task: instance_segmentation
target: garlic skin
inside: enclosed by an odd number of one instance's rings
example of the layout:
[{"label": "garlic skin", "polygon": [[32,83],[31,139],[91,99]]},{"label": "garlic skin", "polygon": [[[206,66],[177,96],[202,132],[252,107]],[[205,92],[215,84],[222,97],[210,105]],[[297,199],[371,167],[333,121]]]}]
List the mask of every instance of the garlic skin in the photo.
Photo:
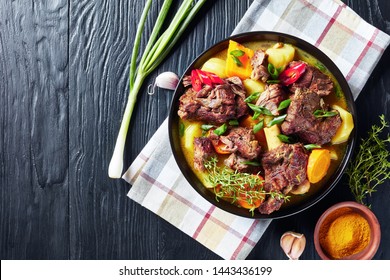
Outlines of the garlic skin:
[{"label": "garlic skin", "polygon": [[298,260],[305,248],[306,243],[306,239],[304,235],[299,233],[291,232],[293,231],[288,231],[282,235],[280,241],[280,245],[283,250],[288,258],[291,260]]},{"label": "garlic skin", "polygon": [[178,75],[172,72],[163,72],[156,77],[155,81],[155,85],[161,88],[172,90],[175,90],[179,81],[179,79]]}]

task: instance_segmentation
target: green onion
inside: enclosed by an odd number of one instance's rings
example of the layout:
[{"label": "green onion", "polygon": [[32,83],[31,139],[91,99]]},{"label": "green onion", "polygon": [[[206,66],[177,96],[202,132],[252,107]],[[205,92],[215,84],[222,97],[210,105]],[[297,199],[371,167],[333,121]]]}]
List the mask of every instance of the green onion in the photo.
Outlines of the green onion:
[{"label": "green onion", "polygon": [[229,121],[229,125],[234,126],[238,126],[239,124],[238,120],[234,119]]},{"label": "green onion", "polygon": [[280,103],[278,107],[278,111],[280,111],[288,107],[289,107],[290,103],[291,103],[291,99],[287,99],[285,100]]},{"label": "green onion", "polygon": [[130,89],[128,99],[112,157],[109,166],[109,177],[114,178],[120,178],[123,168],[123,156],[127,132],[138,94],[145,79],[166,57],[185,30],[189,24],[206,0],[184,0],[166,30],[158,37],[167,15],[172,2],[172,0],[166,0],[164,1],[159,15],[152,31],[138,66],[136,65],[141,38],[142,34],[152,2],[152,0],[147,0],[136,32],[130,65],[129,81]]},{"label": "green onion", "polygon": [[225,133],[227,129],[227,124],[225,123],[219,127],[218,128],[214,130],[214,133],[219,136]]},{"label": "green onion", "polygon": [[242,161],[241,163],[246,165],[257,166],[261,166],[261,164],[259,162],[255,161]]},{"label": "green onion", "polygon": [[324,72],[326,70],[325,66],[321,63],[320,62],[316,62],[315,65],[315,67],[319,69],[320,71]]},{"label": "green onion", "polygon": [[292,138],[283,134],[278,134],[277,136],[279,139],[280,140],[284,143],[292,143]]},{"label": "green onion", "polygon": [[231,56],[236,65],[240,67],[244,65],[241,63],[241,62],[236,56],[232,55]]},{"label": "green onion", "polygon": [[214,125],[202,124],[201,127],[202,130],[207,131],[214,127]]},{"label": "green onion", "polygon": [[255,112],[252,117],[253,120],[257,120],[261,114],[260,112]]},{"label": "green onion", "polygon": [[276,84],[280,83],[280,80],[267,80],[266,82],[269,84]]},{"label": "green onion", "polygon": [[256,100],[257,100],[261,93],[260,92],[256,92],[251,94],[246,98],[243,100],[247,103],[250,103]]},{"label": "green onion", "polygon": [[270,75],[273,80],[277,80],[282,69],[283,68],[275,68],[273,64],[269,63],[268,64],[268,71]]},{"label": "green onion", "polygon": [[268,127],[270,127],[274,125],[279,124],[283,122],[287,115],[288,114],[286,114],[276,117],[269,122],[267,126]]},{"label": "green onion", "polygon": [[255,133],[259,132],[263,127],[264,125],[264,120],[261,120],[260,122],[255,125],[254,124],[253,131]]},{"label": "green onion", "polygon": [[332,117],[337,115],[338,113],[339,112],[333,111],[317,110],[313,113],[316,118],[328,117]]},{"label": "green onion", "polygon": [[321,145],[313,144],[306,144],[308,145],[304,145],[304,148],[308,150],[316,149],[317,148],[321,148]]},{"label": "green onion", "polygon": [[240,57],[244,55],[245,53],[244,51],[240,50],[234,50],[230,52],[231,55],[235,57]]},{"label": "green onion", "polygon": [[256,113],[258,113],[269,116],[273,116],[273,114],[266,108],[261,106],[257,106],[253,104],[249,103],[247,105]]},{"label": "green onion", "polygon": [[185,125],[181,122],[180,121],[179,128],[179,133],[180,137],[183,137],[185,132]]}]

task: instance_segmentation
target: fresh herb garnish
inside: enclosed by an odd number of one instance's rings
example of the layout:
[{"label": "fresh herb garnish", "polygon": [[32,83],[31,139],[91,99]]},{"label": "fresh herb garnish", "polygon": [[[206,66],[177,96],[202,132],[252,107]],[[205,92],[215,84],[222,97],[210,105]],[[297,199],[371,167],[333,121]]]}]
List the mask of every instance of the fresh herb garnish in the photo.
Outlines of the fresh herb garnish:
[{"label": "fresh herb garnish", "polygon": [[288,107],[289,107],[290,103],[291,103],[291,99],[287,99],[285,100],[280,103],[278,107],[278,111],[280,111]]},{"label": "fresh herb garnish", "polygon": [[320,71],[324,72],[326,70],[325,66],[321,63],[320,62],[316,62],[315,65],[315,67],[319,69]]},{"label": "fresh herb garnish", "polygon": [[256,92],[251,94],[246,98],[243,100],[247,103],[250,103],[256,100],[257,100],[261,93],[260,92]]},{"label": "fresh herb garnish", "polygon": [[258,113],[269,116],[273,116],[273,115],[267,108],[260,106],[255,105],[250,103],[246,104],[256,113]]},{"label": "fresh herb garnish", "polygon": [[264,126],[264,120],[260,120],[255,126],[254,124],[253,131],[255,133],[256,133],[260,131]]},{"label": "fresh herb garnish", "polygon": [[292,143],[293,141],[292,137],[290,137],[286,135],[282,134],[278,134],[277,136],[279,139],[280,140],[284,143]]},{"label": "fresh herb garnish", "polygon": [[316,118],[331,117],[338,115],[338,112],[336,111],[327,111],[319,109],[317,110],[313,113]]},{"label": "fresh herb garnish", "polygon": [[234,50],[230,52],[231,55],[235,57],[240,57],[244,55],[245,53],[244,51],[240,50]]},{"label": "fresh herb garnish", "polygon": [[214,125],[206,124],[202,124],[201,127],[202,130],[207,131],[214,127]]},{"label": "fresh herb garnish", "polygon": [[281,67],[277,68],[276,69],[272,63],[268,63],[268,71],[270,75],[273,80],[277,80],[279,75],[282,70],[282,68]]},{"label": "fresh herb garnish", "polygon": [[219,136],[225,133],[227,129],[227,127],[228,127],[226,123],[225,123],[219,127],[218,128],[214,130],[214,133]]},{"label": "fresh herb garnish", "polygon": [[267,127],[270,127],[274,125],[282,123],[285,119],[287,115],[288,114],[285,114],[274,118],[268,123]]},{"label": "fresh herb garnish", "polygon": [[185,126],[184,123],[180,122],[179,125],[179,133],[180,137],[183,137],[184,135],[185,130]]},{"label": "fresh herb garnish", "polygon": [[[290,197],[283,194],[283,193],[271,191],[272,192],[266,192],[263,187],[264,182],[261,177],[255,174],[243,173],[229,169],[225,166],[222,167],[218,166],[218,158],[213,157],[204,163],[206,169],[208,174],[207,181],[213,186],[217,201],[221,198],[229,200],[234,204],[240,197],[246,197],[246,198],[251,206],[255,200],[263,200],[266,194],[274,198],[282,199],[288,201]],[[253,212],[256,208],[249,209],[253,216]]]},{"label": "fresh herb garnish", "polygon": [[242,67],[243,65],[241,61],[235,56],[231,55],[232,58],[234,62],[237,66]]},{"label": "fresh herb garnish", "polygon": [[240,163],[247,165],[254,166],[258,167],[262,165],[258,162],[256,161],[243,161]]},{"label": "fresh herb garnish", "polygon": [[[129,78],[129,92],[128,99],[116,142],[112,157],[109,164],[108,172],[109,178],[121,178],[123,167],[123,157],[125,149],[126,138],[131,118],[136,102],[138,94],[145,80],[150,73],[155,70],[170,52],[186,29],[189,24],[206,1],[202,0],[197,1],[187,0],[183,1],[170,23],[164,22],[169,13],[169,9],[173,0],[165,0],[162,5],[161,9],[151,33],[148,37],[148,42],[140,60],[138,55],[142,34],[153,0],[147,0],[140,19],[134,40],[130,63]],[[168,26],[165,31],[160,29],[164,26]],[[137,67],[137,60],[139,63]]]},{"label": "fresh herb garnish", "polygon": [[306,150],[310,150],[318,148],[321,148],[321,145],[313,144],[306,144],[308,145],[304,145],[304,147]]},{"label": "fresh herb garnish", "polygon": [[276,84],[280,83],[280,80],[267,80],[266,83],[271,84]]},{"label": "fresh herb garnish", "polygon": [[368,133],[368,137],[362,140],[358,150],[358,153],[347,169],[346,173],[349,179],[349,187],[357,202],[366,205],[367,196],[371,196],[372,192],[376,192],[376,187],[381,184],[387,179],[390,179],[390,161],[389,163],[390,152],[388,146],[390,142],[390,134],[383,138],[379,138],[384,129],[389,127],[389,125],[386,121],[384,115],[379,116],[381,124],[380,126],[372,125],[371,129]]},{"label": "fresh herb garnish", "polygon": [[238,120],[234,119],[229,121],[229,125],[234,126],[238,126],[239,124]]}]

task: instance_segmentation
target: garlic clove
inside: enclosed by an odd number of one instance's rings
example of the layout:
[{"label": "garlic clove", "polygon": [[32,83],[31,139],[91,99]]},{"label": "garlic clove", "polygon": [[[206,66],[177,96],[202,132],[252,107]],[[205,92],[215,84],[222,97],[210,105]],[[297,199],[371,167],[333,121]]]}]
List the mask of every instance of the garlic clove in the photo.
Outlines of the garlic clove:
[{"label": "garlic clove", "polygon": [[175,90],[179,81],[179,78],[175,73],[171,72],[163,72],[156,77],[155,81],[155,85],[161,88],[172,90]]},{"label": "garlic clove", "polygon": [[280,241],[280,245],[288,258],[292,260],[298,260],[305,248],[306,243],[306,239],[304,235],[299,233],[291,232],[293,231],[289,231],[285,233],[281,237]]}]

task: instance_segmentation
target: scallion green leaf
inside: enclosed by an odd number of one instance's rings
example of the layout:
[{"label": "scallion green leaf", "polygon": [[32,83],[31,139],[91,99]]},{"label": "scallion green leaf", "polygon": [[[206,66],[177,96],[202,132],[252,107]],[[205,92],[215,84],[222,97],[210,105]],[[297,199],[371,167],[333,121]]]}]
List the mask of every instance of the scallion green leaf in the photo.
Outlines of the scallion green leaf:
[{"label": "scallion green leaf", "polygon": [[242,67],[243,65],[241,61],[235,56],[231,55],[232,58],[234,62],[237,66]]},{"label": "scallion green leaf", "polygon": [[256,133],[260,131],[264,126],[264,120],[260,120],[259,123],[258,122],[255,126],[254,124],[253,131],[255,133]]},{"label": "scallion green leaf", "polygon": [[214,127],[214,125],[206,124],[202,124],[201,127],[202,130],[207,131]]},{"label": "scallion green leaf", "polygon": [[291,99],[287,99],[283,101],[279,104],[278,109],[278,111],[280,111],[286,108],[290,105],[291,101]]},{"label": "scallion green leaf", "polygon": [[179,127],[179,133],[180,137],[183,137],[185,132],[185,127],[184,123],[180,122]]},{"label": "scallion green leaf", "polygon": [[313,113],[316,118],[331,117],[338,115],[338,112],[336,111],[330,111],[320,110],[321,109],[317,110]]},{"label": "scallion green leaf", "polygon": [[273,113],[272,115],[271,111],[264,107],[255,105],[254,104],[248,103],[247,105],[255,112],[265,115],[269,116],[273,116]]},{"label": "scallion green leaf", "polygon": [[234,126],[238,126],[239,124],[238,120],[234,119],[229,121],[229,125]]},{"label": "scallion green leaf", "polygon": [[261,166],[261,164],[259,162],[255,161],[242,161],[241,163],[246,165],[257,166]]},{"label": "scallion green leaf", "polygon": [[259,92],[255,92],[251,94],[246,98],[243,100],[247,103],[250,103],[256,100],[257,100],[261,93]]},{"label": "scallion green leaf", "polygon": [[278,134],[277,136],[279,139],[280,140],[284,143],[292,143],[292,138],[283,134]]},{"label": "scallion green leaf", "polygon": [[274,118],[268,123],[267,127],[270,127],[274,125],[282,123],[285,119],[287,115],[288,114],[285,114]]},{"label": "scallion green leaf", "polygon": [[244,55],[245,53],[244,51],[240,50],[234,50],[230,52],[231,55],[236,57],[240,57]]},{"label": "scallion green leaf", "polygon": [[321,145],[313,144],[306,144],[308,145],[304,145],[304,148],[308,150],[316,149],[317,148],[321,148]]},{"label": "scallion green leaf", "polygon": [[225,123],[219,127],[218,128],[214,130],[214,133],[219,136],[225,133],[227,129],[227,124]]}]

